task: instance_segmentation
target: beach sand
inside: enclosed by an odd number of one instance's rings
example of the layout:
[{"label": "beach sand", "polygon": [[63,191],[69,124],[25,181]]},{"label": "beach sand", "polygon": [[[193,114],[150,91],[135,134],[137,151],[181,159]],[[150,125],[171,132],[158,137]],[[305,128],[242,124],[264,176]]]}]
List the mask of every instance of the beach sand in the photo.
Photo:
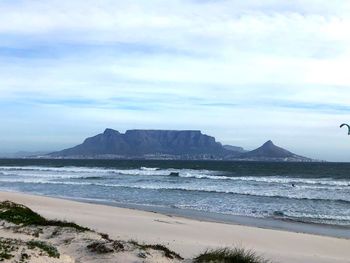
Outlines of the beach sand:
[{"label": "beach sand", "polygon": [[8,192],[0,192],[0,201],[8,200],[25,205],[47,218],[71,221],[103,233],[107,233],[111,238],[121,240],[134,240],[151,244],[163,244],[186,258],[191,258],[209,248],[228,247],[236,246],[254,250],[266,258],[278,262],[293,263],[297,262],[314,263],[346,263],[350,263],[350,240],[330,237],[268,229],[238,225],[202,221],[130,209],[101,205],[84,203],[54,198]]}]

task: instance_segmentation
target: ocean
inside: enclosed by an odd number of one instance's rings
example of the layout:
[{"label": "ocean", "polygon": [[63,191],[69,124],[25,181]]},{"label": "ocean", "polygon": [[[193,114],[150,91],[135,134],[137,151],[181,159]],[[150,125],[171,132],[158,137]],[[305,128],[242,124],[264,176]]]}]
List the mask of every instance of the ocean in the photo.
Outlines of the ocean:
[{"label": "ocean", "polygon": [[84,160],[2,159],[0,163],[0,191],[14,191],[72,199],[76,200],[126,206],[135,206],[191,211],[218,214],[228,216],[243,216],[300,222],[332,225],[344,227],[350,227],[350,163],[272,163],[248,162],[192,161]]}]

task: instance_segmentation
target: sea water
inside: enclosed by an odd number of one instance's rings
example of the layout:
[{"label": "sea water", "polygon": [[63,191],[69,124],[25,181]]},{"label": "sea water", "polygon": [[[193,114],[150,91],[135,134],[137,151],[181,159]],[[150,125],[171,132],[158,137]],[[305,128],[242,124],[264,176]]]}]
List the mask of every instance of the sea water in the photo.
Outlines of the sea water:
[{"label": "sea water", "polygon": [[153,161],[89,160],[34,160],[24,159],[18,160],[2,159],[0,163],[0,190],[15,191],[83,200],[129,205],[137,205],[190,210],[216,213],[225,215],[246,216],[261,218],[271,218],[310,223],[350,226],[350,164],[342,163],[272,163],[250,162],[186,161]]}]

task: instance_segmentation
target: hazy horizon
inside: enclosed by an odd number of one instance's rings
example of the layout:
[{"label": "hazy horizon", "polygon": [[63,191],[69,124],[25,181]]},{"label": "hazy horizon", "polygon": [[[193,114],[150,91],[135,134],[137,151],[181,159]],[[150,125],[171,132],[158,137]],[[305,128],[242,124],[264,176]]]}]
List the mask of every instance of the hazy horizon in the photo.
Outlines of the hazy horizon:
[{"label": "hazy horizon", "polygon": [[211,0],[129,1],[60,1],[56,0],[38,1],[0,1],[1,24],[0,29],[0,115],[1,119],[0,140],[0,153],[23,151],[46,151],[59,150],[79,144],[86,138],[102,132],[107,127],[123,132],[129,129],[154,129],[199,130],[214,137],[221,143],[244,147],[249,150],[255,149],[268,140],[299,155],[330,161],[350,161],[350,139],[345,128],[338,128],[341,123],[350,123],[350,75],[348,71],[350,64],[350,2],[345,0],[328,1],[324,0],[294,1],[258,0],[240,1]]}]

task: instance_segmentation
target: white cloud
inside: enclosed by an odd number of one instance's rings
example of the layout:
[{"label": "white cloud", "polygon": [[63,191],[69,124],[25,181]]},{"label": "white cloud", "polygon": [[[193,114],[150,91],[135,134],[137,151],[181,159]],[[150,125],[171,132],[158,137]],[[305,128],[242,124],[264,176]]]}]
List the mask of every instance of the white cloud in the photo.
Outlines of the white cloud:
[{"label": "white cloud", "polygon": [[[235,143],[251,148],[266,139],[274,138],[292,148],[297,140],[295,150],[311,154],[313,148],[318,149],[329,159],[326,153],[341,150],[344,157],[348,153],[341,139],[332,137],[333,127],[350,119],[347,107],[350,97],[350,80],[348,72],[350,57],[350,2],[345,0],[328,1],[324,0],[292,1],[269,0],[227,1],[150,0],[146,1],[4,1],[0,2],[0,100],[5,103],[1,106],[3,122],[18,128],[23,123],[34,123],[27,131],[37,135],[40,126],[65,127],[64,138],[78,129],[82,137],[88,131],[94,131],[109,126],[128,128],[140,127],[147,128],[200,128],[217,136],[226,142]],[[16,104],[21,105],[11,120],[6,117]],[[307,143],[314,132],[322,143],[314,142]],[[71,125],[80,119],[80,129]],[[11,132],[15,138],[19,133]],[[322,158],[322,153],[316,156]]]}]

